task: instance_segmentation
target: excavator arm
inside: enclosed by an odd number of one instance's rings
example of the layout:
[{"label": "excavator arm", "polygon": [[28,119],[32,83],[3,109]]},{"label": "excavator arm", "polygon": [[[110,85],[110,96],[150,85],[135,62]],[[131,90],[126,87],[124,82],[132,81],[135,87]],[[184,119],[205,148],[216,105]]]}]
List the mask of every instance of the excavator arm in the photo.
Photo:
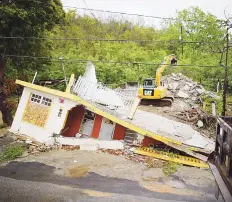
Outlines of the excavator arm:
[{"label": "excavator arm", "polygon": [[175,55],[172,54],[170,55],[166,57],[165,57],[163,61],[159,67],[156,71],[156,77],[155,79],[156,87],[159,87],[161,84],[161,80],[162,74],[166,67],[171,64],[172,65],[177,64],[177,59]]}]

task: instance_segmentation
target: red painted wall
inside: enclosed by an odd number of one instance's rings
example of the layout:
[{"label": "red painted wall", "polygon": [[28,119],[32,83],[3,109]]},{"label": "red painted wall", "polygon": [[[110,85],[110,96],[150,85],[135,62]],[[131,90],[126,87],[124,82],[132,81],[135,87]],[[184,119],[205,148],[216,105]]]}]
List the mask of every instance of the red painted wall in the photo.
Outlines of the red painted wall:
[{"label": "red painted wall", "polygon": [[92,137],[97,139],[99,137],[102,121],[102,116],[96,114],[95,117],[93,128],[92,133]]},{"label": "red painted wall", "polygon": [[123,140],[125,136],[126,132],[126,128],[118,124],[116,124],[115,127],[113,138],[113,140]]},{"label": "red painted wall", "polygon": [[159,141],[153,139],[149,137],[144,137],[142,144],[142,146],[147,147],[151,144],[158,145],[162,145],[163,143]]},{"label": "red painted wall", "polygon": [[69,111],[68,116],[65,125],[62,131],[62,135],[66,137],[73,137],[78,133],[85,113],[85,108],[82,106],[78,106],[73,108]]}]

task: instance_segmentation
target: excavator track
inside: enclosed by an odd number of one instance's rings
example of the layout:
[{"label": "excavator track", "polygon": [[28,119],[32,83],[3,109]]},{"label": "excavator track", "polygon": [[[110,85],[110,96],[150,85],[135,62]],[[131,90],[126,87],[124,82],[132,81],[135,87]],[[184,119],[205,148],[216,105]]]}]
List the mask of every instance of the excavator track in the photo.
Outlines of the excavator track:
[{"label": "excavator track", "polygon": [[161,99],[142,99],[140,105],[149,105],[147,106],[151,105],[156,107],[160,107],[171,106],[174,100],[174,98],[172,97],[165,97]]}]

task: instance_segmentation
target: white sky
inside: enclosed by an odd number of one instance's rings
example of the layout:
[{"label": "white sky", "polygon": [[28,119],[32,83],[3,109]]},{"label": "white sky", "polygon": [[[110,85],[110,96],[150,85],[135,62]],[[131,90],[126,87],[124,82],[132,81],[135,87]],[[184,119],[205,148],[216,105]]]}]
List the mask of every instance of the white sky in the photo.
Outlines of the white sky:
[{"label": "white sky", "polygon": [[[224,11],[226,8],[226,13],[232,15],[232,0],[85,0],[89,8],[96,9],[115,11],[130,13],[135,13],[145,15],[150,15],[164,17],[175,17],[176,11],[182,10],[191,6],[196,6],[200,7],[203,11],[211,13],[219,18],[224,19]],[[83,7],[87,7],[82,0],[62,0],[63,5],[66,6]]]}]

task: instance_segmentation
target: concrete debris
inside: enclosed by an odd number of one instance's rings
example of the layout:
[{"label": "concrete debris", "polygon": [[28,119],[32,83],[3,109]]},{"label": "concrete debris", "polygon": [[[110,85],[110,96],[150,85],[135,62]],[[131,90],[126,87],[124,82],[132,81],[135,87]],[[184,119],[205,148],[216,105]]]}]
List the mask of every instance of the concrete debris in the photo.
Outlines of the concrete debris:
[{"label": "concrete debris", "polygon": [[204,125],[202,121],[200,120],[198,120],[197,125],[199,128],[202,128]]},{"label": "concrete debris", "polygon": [[15,141],[16,143],[25,144],[27,146],[28,150],[28,154],[38,155],[40,153],[49,151],[53,149],[55,149],[56,146],[52,145],[49,145],[49,146],[45,144],[39,142],[34,139],[29,137],[25,135],[19,135],[15,136]]},{"label": "concrete debris", "polygon": [[185,91],[189,91],[191,87],[191,86],[187,84],[187,85],[184,86],[183,90]]},{"label": "concrete debris", "polygon": [[197,88],[196,90],[198,93],[200,95],[206,92],[205,91],[205,90],[202,86],[201,88]]},{"label": "concrete debris", "polygon": [[101,104],[108,107],[113,110],[119,107],[121,107],[130,108],[136,96],[137,90],[132,89],[131,94],[126,91],[117,91],[107,87],[107,86],[97,81],[95,69],[95,65],[90,62],[89,61],[86,67],[86,70],[83,76],[80,76],[73,86],[72,89],[72,93],[76,94],[81,97],[87,100],[90,100],[99,104]]},{"label": "concrete debris", "polygon": [[193,107],[193,108],[173,113],[172,116],[176,117],[184,121],[191,122],[202,121],[202,124],[199,122],[200,126],[199,127],[197,122],[197,126],[200,128],[204,126],[203,122],[207,124],[208,125],[213,118],[214,120],[213,116],[210,115],[202,110],[198,107]]},{"label": "concrete debris", "polygon": [[112,154],[112,155],[123,156],[125,159],[133,161],[137,163],[143,164],[150,168],[162,168],[165,162],[165,161],[154,158],[148,156],[144,156],[134,153],[136,147],[132,147],[128,145],[127,144],[124,148],[124,150],[117,150],[103,149],[101,150],[102,152]]},{"label": "concrete debris", "polygon": [[147,158],[146,156],[142,156],[137,154],[134,154],[134,152],[127,150],[129,149],[119,150],[115,150],[105,149],[100,150],[105,153],[109,153],[110,154],[119,156],[123,156],[125,159],[130,160],[135,162],[144,164],[145,163]]},{"label": "concrete debris", "polygon": [[191,79],[187,77],[180,73],[173,73],[169,75],[163,77],[162,80],[163,85],[167,87],[170,93],[176,98],[185,99],[186,102],[193,105],[198,101],[199,96],[204,95],[211,97],[211,98],[220,99],[220,98],[216,93],[208,91],[205,90],[203,86],[198,84]]},{"label": "concrete debris", "polygon": [[86,66],[86,70],[83,76],[85,78],[92,83],[98,84],[97,83],[97,81],[95,69],[95,65],[90,61],[89,60]]},{"label": "concrete debris", "polygon": [[3,133],[1,135],[0,133],[0,138],[3,138],[7,136],[5,135],[7,134]]},{"label": "concrete debris", "polygon": [[63,145],[62,144],[61,149],[68,151],[79,150],[80,148],[80,146],[67,145]]},{"label": "concrete debris", "polygon": [[185,98],[189,98],[190,96],[186,93],[180,90],[177,94],[178,97]]},{"label": "concrete debris", "polygon": [[46,147],[43,146],[41,147],[37,145],[31,145],[30,147],[29,145],[28,152],[28,153],[32,154],[36,154],[34,155],[41,153],[39,152],[44,152],[48,151]]},{"label": "concrete debris", "polygon": [[28,139],[25,141],[25,143],[30,144],[32,143],[32,140]]}]

